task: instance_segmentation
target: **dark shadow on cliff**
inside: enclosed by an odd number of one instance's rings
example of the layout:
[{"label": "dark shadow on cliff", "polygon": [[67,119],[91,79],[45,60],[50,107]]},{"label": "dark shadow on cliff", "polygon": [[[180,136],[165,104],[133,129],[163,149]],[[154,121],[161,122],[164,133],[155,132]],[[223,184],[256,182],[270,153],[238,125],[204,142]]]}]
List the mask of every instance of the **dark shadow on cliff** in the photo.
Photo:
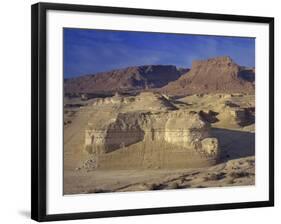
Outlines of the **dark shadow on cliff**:
[{"label": "dark shadow on cliff", "polygon": [[229,160],[241,158],[249,156],[254,156],[255,154],[255,133],[241,131],[225,129],[217,128],[212,128],[211,131],[212,136],[218,138],[219,142],[220,142],[221,152],[221,162],[225,162]]}]

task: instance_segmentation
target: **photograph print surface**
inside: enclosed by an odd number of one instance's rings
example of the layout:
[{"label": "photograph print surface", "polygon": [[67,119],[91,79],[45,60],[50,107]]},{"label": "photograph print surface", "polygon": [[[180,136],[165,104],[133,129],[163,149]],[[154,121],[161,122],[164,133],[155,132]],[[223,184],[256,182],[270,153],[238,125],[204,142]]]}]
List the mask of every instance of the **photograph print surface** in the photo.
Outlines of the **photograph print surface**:
[{"label": "photograph print surface", "polygon": [[255,185],[255,38],[247,37],[213,36],[194,34],[179,34],[127,31],[63,28],[64,121],[64,194],[79,194],[197,188]]}]

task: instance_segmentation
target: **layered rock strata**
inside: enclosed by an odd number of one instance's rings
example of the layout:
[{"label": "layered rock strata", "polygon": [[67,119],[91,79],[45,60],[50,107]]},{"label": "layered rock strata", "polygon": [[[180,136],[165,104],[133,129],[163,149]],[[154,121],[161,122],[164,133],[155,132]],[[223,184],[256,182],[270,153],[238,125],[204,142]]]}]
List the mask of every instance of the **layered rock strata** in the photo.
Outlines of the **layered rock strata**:
[{"label": "layered rock strata", "polygon": [[254,69],[245,68],[238,65],[228,56],[224,56],[220,57],[212,58],[205,60],[193,61],[192,66],[190,71],[183,75],[178,79],[161,88],[161,92],[171,95],[184,95],[200,93],[254,93],[255,89],[254,81],[255,79],[255,73]]},{"label": "layered rock strata", "polygon": [[[89,154],[93,154],[96,159],[97,168],[111,169],[158,168],[168,168],[197,167],[210,165],[215,163],[219,158],[219,144],[217,139],[211,138],[209,134],[209,124],[203,121],[199,114],[183,110],[179,110],[169,102],[167,98],[159,94],[147,93],[143,93],[135,97],[116,97],[99,100],[96,101],[93,106],[98,106],[102,109],[103,106],[110,106],[116,108],[115,113],[111,113],[111,118],[104,122],[97,122],[89,124],[85,134],[85,148]],[[102,116],[102,110],[100,114],[96,114],[96,116]]]}]

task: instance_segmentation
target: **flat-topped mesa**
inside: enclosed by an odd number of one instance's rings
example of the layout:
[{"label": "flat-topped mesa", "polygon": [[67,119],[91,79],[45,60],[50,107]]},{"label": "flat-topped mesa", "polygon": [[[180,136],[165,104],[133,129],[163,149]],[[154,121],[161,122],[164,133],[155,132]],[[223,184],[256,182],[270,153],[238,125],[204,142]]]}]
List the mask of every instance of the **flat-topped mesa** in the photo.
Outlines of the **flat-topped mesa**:
[{"label": "flat-topped mesa", "polygon": [[234,66],[238,66],[232,59],[231,57],[227,56],[218,56],[220,57],[216,57],[205,60],[194,60],[192,63],[192,69],[195,69],[201,66],[229,66],[227,67]]},{"label": "flat-topped mesa", "polygon": [[209,85],[218,85],[221,83],[227,83],[233,81],[238,78],[239,68],[239,67],[230,57],[224,56],[226,57],[217,57],[202,61],[195,61],[192,65],[192,67],[190,75],[193,83],[198,84],[199,84],[203,83],[207,81]]},{"label": "flat-topped mesa", "polygon": [[[161,102],[161,94],[143,93],[135,97],[136,98],[133,102],[126,104],[126,108],[121,109],[118,113],[106,122],[100,122],[92,123],[85,132],[85,147],[88,152],[94,155],[97,160],[97,167],[107,169],[129,169],[154,167],[173,168],[177,168],[181,167],[185,168],[207,166],[215,164],[219,157],[219,147],[217,139],[210,137],[209,132],[210,127],[208,123],[204,122],[199,114],[182,110],[175,110],[157,106],[158,110],[152,110],[146,107]],[[145,105],[139,102],[146,102],[141,100],[147,96],[153,99]],[[94,115],[103,117],[102,110]],[[140,103],[139,107],[135,106]],[[168,99],[165,100],[170,103]]]},{"label": "flat-topped mesa", "polygon": [[192,62],[192,67],[190,71],[179,78],[175,81],[171,82],[160,90],[160,91],[169,95],[185,95],[205,93],[233,93],[237,92],[244,93],[254,93],[255,89],[254,82],[255,78],[254,69],[247,69],[236,64],[231,58],[227,56],[217,57],[205,60],[200,60]]}]

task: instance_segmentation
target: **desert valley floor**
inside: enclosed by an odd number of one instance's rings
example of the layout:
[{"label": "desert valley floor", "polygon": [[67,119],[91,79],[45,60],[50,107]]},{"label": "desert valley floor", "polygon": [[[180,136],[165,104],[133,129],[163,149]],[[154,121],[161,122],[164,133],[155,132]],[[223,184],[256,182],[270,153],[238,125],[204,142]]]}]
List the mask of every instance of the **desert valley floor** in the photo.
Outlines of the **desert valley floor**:
[{"label": "desert valley floor", "polygon": [[[66,98],[64,112],[64,194],[70,194],[151,190],[191,188],[218,187],[249,185],[255,184],[255,128],[254,119],[255,97],[251,94],[195,94],[180,98],[170,98],[162,94],[147,92],[132,96],[122,96],[118,95],[105,98],[96,98],[85,100],[78,98]],[[201,119],[210,125],[209,130],[209,135],[219,140],[220,156],[216,164],[208,166],[172,169],[147,164],[147,167],[135,168],[132,164],[130,169],[112,169],[110,164],[103,168],[97,167],[95,154],[89,154],[85,149],[85,131],[91,124],[101,122],[116,114],[134,111],[141,111],[144,107],[156,114],[160,111],[167,113],[182,113],[199,114]],[[140,143],[136,142],[124,147],[124,151],[137,149]],[[138,103],[132,103],[138,98]],[[126,163],[126,159],[119,162]]]}]

